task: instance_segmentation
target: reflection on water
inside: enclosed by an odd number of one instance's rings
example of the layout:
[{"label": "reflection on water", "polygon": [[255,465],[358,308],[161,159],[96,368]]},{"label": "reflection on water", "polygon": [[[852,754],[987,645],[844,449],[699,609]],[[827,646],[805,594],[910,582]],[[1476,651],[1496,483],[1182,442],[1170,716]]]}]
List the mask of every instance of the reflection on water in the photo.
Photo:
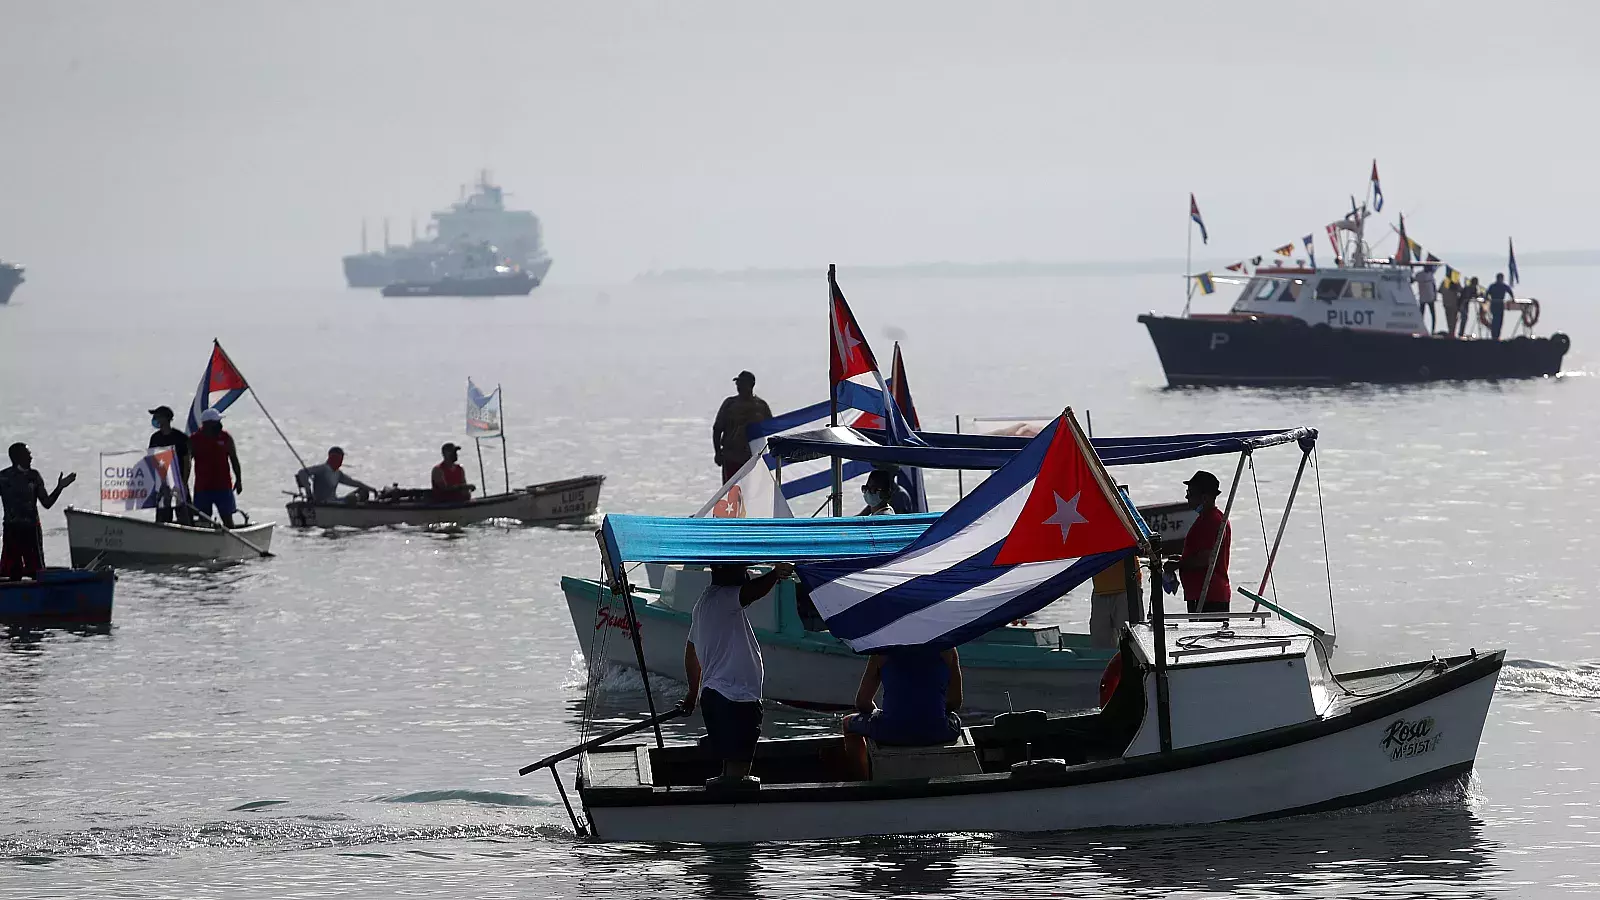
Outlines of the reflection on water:
[{"label": "reflection on water", "polygon": [[[1329,603],[1315,475],[1321,478],[1343,668],[1505,645],[1511,653],[1483,740],[1473,798],[1427,796],[1353,813],[1219,827],[1047,835],[955,835],[729,847],[599,845],[575,840],[546,772],[519,779],[516,768],[572,744],[583,730],[586,675],[558,577],[599,571],[589,529],[397,529],[332,533],[279,528],[269,561],[123,570],[110,633],[11,635],[0,641],[0,896],[224,896],[398,896],[415,890],[462,897],[817,896],[1399,896],[1538,895],[1600,886],[1599,691],[1588,522],[1600,501],[1600,470],[1593,467],[1600,380],[1587,377],[1389,387],[1164,390],[1157,360],[1134,316],[1171,292],[1166,279],[985,279],[875,279],[850,292],[869,334],[899,323],[924,423],[948,431],[957,415],[1048,414],[1071,402],[1104,435],[1317,425],[1323,436],[1273,572],[1281,601],[1320,622]],[[471,304],[495,329],[438,330],[439,300],[387,300],[340,292],[260,298],[139,298],[141,313],[164,323],[164,344],[196,354],[129,352],[122,323],[99,315],[108,298],[49,296],[43,284],[26,305],[0,310],[0,384],[24,384],[46,369],[60,376],[47,404],[7,392],[0,413],[46,466],[84,471],[101,448],[142,441],[155,397],[180,407],[213,334],[222,338],[297,444],[348,448],[352,475],[374,483],[424,483],[441,441],[459,435],[461,381],[479,373],[505,385],[514,483],[605,473],[604,510],[683,515],[717,487],[707,431],[733,373],[750,367],[775,410],[819,400],[815,284],[744,284],[617,287],[602,307],[581,290]],[[1299,457],[1262,450],[1240,489],[1233,567],[1237,583],[1255,584]],[[258,520],[279,519],[295,463],[257,411],[240,404],[229,417],[250,488],[240,499]],[[1197,466],[1228,475],[1232,458],[1117,470],[1139,502],[1173,501]],[[645,705],[637,673],[605,670],[590,733],[635,721]],[[1548,325],[1576,336],[1567,368],[1587,372],[1600,331],[1600,304],[1550,307]],[[766,714],[769,737],[832,731],[836,719],[776,706]],[[1540,270],[1540,288],[1581,297],[1591,271]],[[1088,616],[1080,597],[1048,609],[1042,619],[1081,627]],[[84,356],[68,368],[55,365],[55,336],[69,332]],[[936,506],[957,499],[956,475],[928,474]],[[374,339],[351,343],[336,325],[355,309]],[[47,515],[46,556],[67,557],[56,512]],[[664,726],[667,740],[693,740],[702,727],[697,717]],[[660,708],[677,701],[681,683],[651,678]],[[587,334],[639,352],[600,352]]]}]

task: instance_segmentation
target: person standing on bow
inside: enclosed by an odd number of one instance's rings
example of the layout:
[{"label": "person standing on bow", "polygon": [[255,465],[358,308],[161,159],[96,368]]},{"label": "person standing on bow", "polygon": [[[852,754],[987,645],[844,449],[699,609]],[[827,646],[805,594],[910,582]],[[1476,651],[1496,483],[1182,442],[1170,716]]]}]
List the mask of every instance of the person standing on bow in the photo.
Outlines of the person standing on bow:
[{"label": "person standing on bow", "polygon": [[[192,468],[192,457],[189,437],[180,430],[172,427],[175,412],[165,404],[150,410],[151,426],[155,429],[146,445],[150,449],[172,447],[179,467],[179,472],[184,491],[187,492]],[[193,510],[180,500],[174,509],[173,498],[165,497],[157,508],[155,522],[162,523],[176,522],[183,525],[193,525]]]},{"label": "person standing on bow", "polygon": [[441,446],[442,461],[433,467],[431,474],[431,501],[435,503],[465,503],[470,501],[475,486],[467,483],[465,471],[458,463],[458,453],[461,448],[452,442],[447,442]]},{"label": "person standing on bow", "polygon": [[194,506],[204,515],[218,519],[225,528],[235,528],[233,516],[237,511],[236,494],[242,494],[242,471],[234,442],[230,434],[223,429],[221,413],[209,407],[200,416],[201,430],[189,438],[190,448],[193,457],[194,489]]},{"label": "person standing on bow", "polygon": [[1445,334],[1452,337],[1457,336],[1458,322],[1461,312],[1461,286],[1451,277],[1445,283],[1439,291],[1447,326]]},{"label": "person standing on bow", "polygon": [[748,370],[739,373],[735,378],[736,394],[725,398],[716,416],[712,431],[715,462],[721,467],[723,484],[727,483],[751,458],[747,429],[749,425],[772,417],[771,410],[765,401],[754,394],[755,376]]},{"label": "person standing on bow", "polygon": [[1497,273],[1494,283],[1490,285],[1487,291],[1491,321],[1490,326],[1491,336],[1496,341],[1500,340],[1504,320],[1505,306],[1507,300],[1514,299],[1512,288],[1505,282],[1503,273]]},{"label": "person standing on bow", "polygon": [[1420,268],[1414,278],[1419,306],[1419,317],[1426,317],[1428,321],[1428,333],[1433,333],[1437,327],[1437,313],[1435,306],[1437,294],[1434,278],[1434,266],[1428,265]]},{"label": "person standing on bow", "polygon": [[55,489],[47,492],[42,475],[31,468],[32,454],[23,442],[11,444],[8,453],[12,465],[0,471],[0,507],[3,511],[3,533],[0,537],[0,581],[14,581],[26,578],[37,578],[43,567],[42,533],[38,505],[48,509],[52,507],[64,489],[75,481],[75,473],[60,474]]},{"label": "person standing on bow", "polygon": [[[1186,483],[1186,501],[1199,512],[1197,518],[1186,534],[1182,553],[1178,559],[1168,561],[1166,567],[1169,573],[1175,571],[1181,583],[1187,608],[1190,613],[1228,612],[1231,596],[1228,572],[1231,544],[1231,527],[1216,504],[1220,491],[1220,484],[1214,473],[1199,471]],[[1203,585],[1208,569],[1213,571],[1209,585]]]},{"label": "person standing on bow", "polygon": [[722,776],[709,780],[708,785],[735,786],[760,784],[750,774],[763,716],[760,704],[764,672],[761,650],[744,610],[768,594],[779,581],[793,574],[793,565],[779,562],[770,572],[752,579],[744,565],[712,565],[712,580],[695,604],[684,654],[685,680],[689,688],[678,707],[690,713],[699,705],[707,732],[705,744],[722,763]]}]

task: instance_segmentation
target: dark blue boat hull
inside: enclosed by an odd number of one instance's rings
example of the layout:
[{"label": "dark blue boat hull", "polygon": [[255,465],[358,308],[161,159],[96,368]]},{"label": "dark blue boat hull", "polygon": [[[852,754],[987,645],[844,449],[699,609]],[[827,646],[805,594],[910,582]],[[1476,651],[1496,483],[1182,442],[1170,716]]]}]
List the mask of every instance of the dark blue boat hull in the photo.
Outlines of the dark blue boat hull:
[{"label": "dark blue boat hull", "polygon": [[96,570],[46,568],[37,581],[0,582],[0,625],[28,628],[64,628],[105,625],[111,622],[115,576],[110,569]]},{"label": "dark blue boat hull", "polygon": [[1398,334],[1308,324],[1297,319],[1257,317],[1219,318],[1144,315],[1138,318],[1148,328],[1170,385],[1285,385],[1363,382],[1391,383],[1546,376],[1557,374],[1571,340],[1561,332],[1546,338],[1520,337],[1501,341],[1452,339],[1447,337]]}]

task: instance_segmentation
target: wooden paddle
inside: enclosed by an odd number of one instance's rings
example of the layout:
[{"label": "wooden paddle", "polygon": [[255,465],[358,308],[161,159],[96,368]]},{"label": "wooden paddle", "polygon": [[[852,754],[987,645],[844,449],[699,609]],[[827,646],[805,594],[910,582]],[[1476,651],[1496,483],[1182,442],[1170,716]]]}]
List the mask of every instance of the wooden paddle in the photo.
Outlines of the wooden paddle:
[{"label": "wooden paddle", "polygon": [[218,522],[188,502],[184,502],[183,506],[191,511],[214,528],[225,532],[238,541],[257,553],[262,558],[271,558],[276,555],[262,548]]},{"label": "wooden paddle", "polygon": [[667,711],[633,724],[617,729],[526,766],[519,770],[519,775],[526,775],[541,768],[552,767],[557,763],[617,739],[655,726],[659,724],[688,714],[681,706]]}]

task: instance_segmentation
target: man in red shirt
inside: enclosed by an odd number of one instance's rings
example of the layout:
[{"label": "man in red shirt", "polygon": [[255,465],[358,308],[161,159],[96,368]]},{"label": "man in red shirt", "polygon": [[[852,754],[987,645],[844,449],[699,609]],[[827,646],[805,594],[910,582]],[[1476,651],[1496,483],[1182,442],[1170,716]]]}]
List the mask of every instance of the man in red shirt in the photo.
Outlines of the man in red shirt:
[{"label": "man in red shirt", "polygon": [[216,409],[206,409],[200,417],[201,430],[190,437],[190,451],[193,462],[193,498],[195,507],[206,515],[218,517],[226,529],[235,527],[233,516],[237,511],[235,494],[242,493],[242,472],[233,439],[222,427],[222,417]]},{"label": "man in red shirt", "polygon": [[[1187,482],[1186,499],[1198,512],[1198,516],[1185,537],[1181,557],[1167,562],[1167,570],[1177,572],[1182,585],[1186,605],[1190,612],[1228,612],[1232,588],[1228,579],[1231,538],[1231,528],[1215,502],[1220,493],[1220,484],[1214,473],[1199,471]],[[1209,585],[1202,593],[1202,584],[1212,563],[1214,551],[1216,563]]]},{"label": "man in red shirt", "polygon": [[437,503],[463,503],[471,500],[471,493],[476,487],[466,483],[465,470],[457,463],[459,446],[448,442],[441,446],[442,461],[431,470],[431,500]]}]

